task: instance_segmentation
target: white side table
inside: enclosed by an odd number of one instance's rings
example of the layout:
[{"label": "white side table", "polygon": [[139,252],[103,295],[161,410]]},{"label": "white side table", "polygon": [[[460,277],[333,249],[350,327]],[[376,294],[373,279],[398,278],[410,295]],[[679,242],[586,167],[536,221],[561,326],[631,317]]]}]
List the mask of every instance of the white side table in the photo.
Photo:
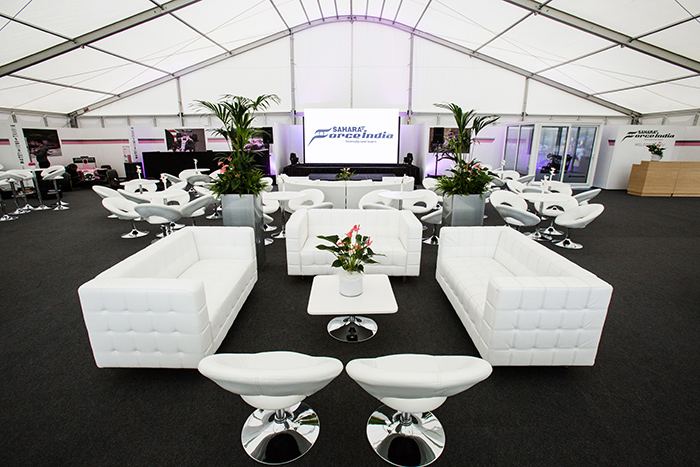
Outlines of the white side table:
[{"label": "white side table", "polygon": [[384,274],[363,274],[363,293],[355,297],[345,297],[339,293],[339,279],[337,275],[323,275],[315,276],[312,285],[307,311],[311,315],[340,315],[328,322],[327,331],[331,336],[343,342],[361,342],[369,339],[376,334],[378,327],[374,320],[358,315],[373,314],[387,314],[396,313],[398,308],[388,276]]}]

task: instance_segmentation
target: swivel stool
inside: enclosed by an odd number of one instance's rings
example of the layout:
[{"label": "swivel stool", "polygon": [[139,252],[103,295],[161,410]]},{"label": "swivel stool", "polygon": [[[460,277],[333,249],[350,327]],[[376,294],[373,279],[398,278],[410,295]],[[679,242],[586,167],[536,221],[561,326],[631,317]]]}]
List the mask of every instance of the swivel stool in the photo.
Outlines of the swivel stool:
[{"label": "swivel stool", "polygon": [[379,456],[389,463],[400,466],[425,466],[435,461],[444,450],[445,439],[444,430],[440,422],[431,412],[444,403],[447,398],[466,390],[488,377],[492,370],[491,365],[483,359],[467,356],[437,356],[421,354],[399,354],[374,358],[356,359],[349,362],[346,367],[346,373],[365,390],[384,404],[371,415],[366,426],[366,434],[371,446]]},{"label": "swivel stool", "polygon": [[245,402],[256,408],[244,424],[241,436],[243,447],[247,454],[258,462],[275,465],[290,462],[304,455],[313,445],[318,437],[320,428],[318,416],[303,400],[323,388],[342,372],[343,363],[335,358],[311,356],[294,352],[275,351],[250,354],[216,354],[206,357],[199,362],[198,368],[201,373],[223,388],[235,394],[239,394]]}]

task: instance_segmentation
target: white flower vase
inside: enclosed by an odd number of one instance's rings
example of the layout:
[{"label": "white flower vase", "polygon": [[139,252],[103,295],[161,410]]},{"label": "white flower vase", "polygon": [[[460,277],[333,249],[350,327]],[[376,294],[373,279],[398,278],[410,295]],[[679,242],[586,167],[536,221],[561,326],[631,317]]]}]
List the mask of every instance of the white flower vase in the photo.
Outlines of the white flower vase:
[{"label": "white flower vase", "polygon": [[349,297],[353,297],[361,295],[363,292],[363,273],[341,269],[338,275],[339,277],[339,293],[344,296]]},{"label": "white flower vase", "polygon": [[662,158],[663,157],[658,155],[652,154],[651,157],[651,161],[660,161]]}]

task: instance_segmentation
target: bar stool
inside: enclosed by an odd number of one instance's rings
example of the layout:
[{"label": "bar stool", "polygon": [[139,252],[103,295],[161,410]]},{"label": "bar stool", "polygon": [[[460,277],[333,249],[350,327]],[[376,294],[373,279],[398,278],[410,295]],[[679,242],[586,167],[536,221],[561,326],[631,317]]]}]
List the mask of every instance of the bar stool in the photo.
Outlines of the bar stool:
[{"label": "bar stool", "polygon": [[54,189],[56,193],[57,199],[57,203],[53,210],[65,210],[69,209],[68,203],[61,201],[61,194],[60,190],[58,186],[58,180],[63,179],[63,175],[65,172],[65,167],[58,165],[56,166],[52,166],[48,168],[43,170],[41,174],[44,180],[49,180],[53,181]]},{"label": "bar stool", "polygon": [[5,172],[7,175],[7,182],[8,182],[12,192],[13,201],[14,201],[16,208],[10,215],[14,216],[31,212],[31,209],[20,207],[17,199],[19,195],[17,193],[16,187],[16,183],[19,183],[23,178],[14,171],[13,170]]},{"label": "bar stool", "polygon": [[[0,195],[0,202],[2,209],[3,214],[0,218],[0,222],[16,220],[17,218],[7,213],[6,206],[3,199]],[[6,185],[9,187],[11,186],[9,182],[10,175],[6,172],[0,172],[0,185]]]},{"label": "bar stool", "polygon": [[16,175],[17,182],[20,184],[21,191],[21,195],[17,196],[24,198],[24,206],[21,207],[25,212],[29,212],[37,209],[28,202],[27,189],[24,182],[33,179],[33,175],[31,171],[27,170],[12,170],[8,172],[10,172]]}]

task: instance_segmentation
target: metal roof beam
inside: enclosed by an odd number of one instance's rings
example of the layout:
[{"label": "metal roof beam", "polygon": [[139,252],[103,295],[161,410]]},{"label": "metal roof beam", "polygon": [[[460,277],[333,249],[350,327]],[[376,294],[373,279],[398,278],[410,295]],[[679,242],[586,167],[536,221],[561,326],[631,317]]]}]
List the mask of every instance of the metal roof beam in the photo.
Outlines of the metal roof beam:
[{"label": "metal roof beam", "polygon": [[81,47],[154,19],[200,1],[201,0],[172,0],[162,5],[142,12],[120,21],[98,29],[44,50],[22,58],[4,65],[0,66],[0,77],[4,76]]},{"label": "metal roof beam", "polygon": [[395,23],[390,20],[375,17],[355,16],[340,16],[338,17],[329,17],[313,20],[258,40],[246,45],[204,61],[174,73],[119,94],[70,113],[71,116],[78,116],[130,96],[227,59],[284,38],[292,34],[320,25],[338,22],[349,22],[356,21],[381,24],[398,29],[421,38],[499,67],[567,93],[628,116],[640,116],[638,112],[618,105],[568,86],[483,54],[401,23]]},{"label": "metal roof beam", "polygon": [[503,0],[509,3],[572,27],[656,58],[672,64],[692,71],[700,74],[700,62],[642,41],[583,19],[545,5],[533,0]]}]

